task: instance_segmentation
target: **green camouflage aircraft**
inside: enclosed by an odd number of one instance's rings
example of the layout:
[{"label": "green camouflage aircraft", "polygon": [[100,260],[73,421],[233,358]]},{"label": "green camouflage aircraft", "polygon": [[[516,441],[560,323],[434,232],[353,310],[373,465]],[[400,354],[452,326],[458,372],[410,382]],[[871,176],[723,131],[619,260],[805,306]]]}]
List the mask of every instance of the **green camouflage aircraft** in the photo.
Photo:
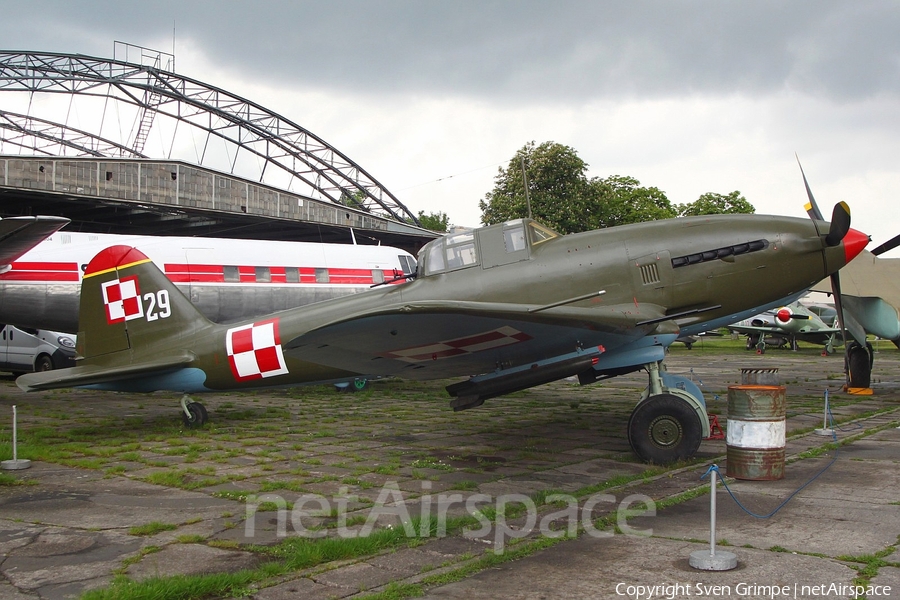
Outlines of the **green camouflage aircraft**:
[{"label": "green camouflage aircraft", "polygon": [[842,343],[841,330],[825,323],[821,317],[798,302],[761,313],[728,326],[729,331],[747,335],[747,350],[755,349],[761,354],[765,352],[767,346],[780,347],[789,343],[793,350],[797,350],[797,342],[801,341],[824,345],[823,355],[834,353],[835,346]]},{"label": "green camouflage aircraft", "polygon": [[467,377],[447,387],[454,410],[473,408],[490,398],[577,374],[582,385],[644,368],[650,381],[628,422],[627,436],[634,451],[643,460],[664,464],[693,456],[710,428],[702,392],[689,379],[667,373],[661,365],[667,348],[677,337],[720,327],[798,298],[813,284],[841,268],[863,249],[869,237],[850,228],[849,208],[837,204],[831,223],[781,216],[723,215],[663,220],[562,236],[527,218],[442,237],[420,250],[416,279],[235,324],[215,324],[205,319],[144,254],[124,245],[103,250],[87,265],[82,284],[78,340],[79,364],[74,368],[24,375],[16,381],[25,391],[81,386],[99,389],[148,392],[164,389],[185,394],[181,403],[187,424],[201,424],[208,419],[205,408],[187,393],[333,382],[390,376],[421,380]]}]

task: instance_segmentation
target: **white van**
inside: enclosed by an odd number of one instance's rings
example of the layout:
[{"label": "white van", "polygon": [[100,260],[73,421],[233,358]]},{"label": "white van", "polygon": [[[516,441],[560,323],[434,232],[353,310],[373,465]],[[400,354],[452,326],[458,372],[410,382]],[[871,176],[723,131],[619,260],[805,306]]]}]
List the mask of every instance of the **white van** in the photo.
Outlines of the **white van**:
[{"label": "white van", "polygon": [[60,368],[74,366],[75,348],[75,336],[64,333],[26,328],[19,328],[8,325],[0,325],[0,370],[10,371],[16,374],[35,371],[47,371]]}]

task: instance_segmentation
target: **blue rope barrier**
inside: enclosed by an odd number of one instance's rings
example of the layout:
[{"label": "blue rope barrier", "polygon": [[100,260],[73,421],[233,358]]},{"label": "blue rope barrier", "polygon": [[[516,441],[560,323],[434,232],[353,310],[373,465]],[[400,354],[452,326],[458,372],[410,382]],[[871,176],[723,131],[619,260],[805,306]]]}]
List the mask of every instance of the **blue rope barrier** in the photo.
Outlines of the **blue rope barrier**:
[{"label": "blue rope barrier", "polygon": [[[701,480],[706,478],[713,470],[719,474],[719,478],[722,482],[723,486],[735,502],[744,512],[753,517],[759,519],[767,519],[772,517],[779,511],[802,490],[813,482],[835,463],[838,458],[840,445],[835,447],[835,453],[833,458],[830,462],[811,478],[793,492],[773,510],[769,513],[764,515],[757,514],[745,507],[738,499],[728,485],[717,464],[712,464],[700,478]],[[834,424],[834,419],[829,407],[828,413],[831,420],[833,443],[837,444],[837,439]],[[714,490],[710,493],[715,493]]]}]

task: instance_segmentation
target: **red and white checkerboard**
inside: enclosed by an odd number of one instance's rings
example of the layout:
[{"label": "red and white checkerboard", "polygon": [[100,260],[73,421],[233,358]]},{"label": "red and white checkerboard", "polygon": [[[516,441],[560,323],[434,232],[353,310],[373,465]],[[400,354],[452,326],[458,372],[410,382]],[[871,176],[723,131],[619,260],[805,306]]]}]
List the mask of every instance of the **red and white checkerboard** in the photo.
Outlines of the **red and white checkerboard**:
[{"label": "red and white checkerboard", "polygon": [[108,324],[120,323],[144,316],[137,276],[132,276],[122,279],[117,279],[101,284],[102,293]]},{"label": "red and white checkerboard", "polygon": [[237,381],[244,381],[275,376],[288,373],[281,346],[277,318],[263,321],[230,329],[226,332],[226,349],[229,362],[233,375]]}]

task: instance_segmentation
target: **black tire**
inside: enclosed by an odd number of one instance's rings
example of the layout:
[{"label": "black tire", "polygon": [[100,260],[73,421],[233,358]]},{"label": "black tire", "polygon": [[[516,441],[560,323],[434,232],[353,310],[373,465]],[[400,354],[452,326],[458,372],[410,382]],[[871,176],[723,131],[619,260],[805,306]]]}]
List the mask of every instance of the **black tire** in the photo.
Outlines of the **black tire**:
[{"label": "black tire", "polygon": [[39,372],[50,371],[54,369],[54,366],[51,357],[45,354],[42,354],[36,359],[35,364],[35,372]]},{"label": "black tire", "polygon": [[858,388],[869,388],[871,384],[871,371],[873,362],[871,348],[869,344],[863,347],[855,343],[853,343],[848,346],[846,358],[847,366],[847,370],[849,377],[849,387]]},{"label": "black tire", "polygon": [[759,340],[759,336],[748,335],[746,343],[746,350],[754,350]]},{"label": "black tire", "polygon": [[698,449],[702,439],[702,427],[700,419],[695,410],[683,399],[672,394],[658,394],[639,403],[632,412],[628,425],[628,441],[635,454],[645,462],[664,465],[692,458]]},{"label": "black tire", "polygon": [[182,417],[185,426],[192,428],[200,427],[208,421],[208,414],[204,405],[197,402],[192,402],[187,405],[187,410],[191,413],[191,417],[188,417],[182,410]]}]

